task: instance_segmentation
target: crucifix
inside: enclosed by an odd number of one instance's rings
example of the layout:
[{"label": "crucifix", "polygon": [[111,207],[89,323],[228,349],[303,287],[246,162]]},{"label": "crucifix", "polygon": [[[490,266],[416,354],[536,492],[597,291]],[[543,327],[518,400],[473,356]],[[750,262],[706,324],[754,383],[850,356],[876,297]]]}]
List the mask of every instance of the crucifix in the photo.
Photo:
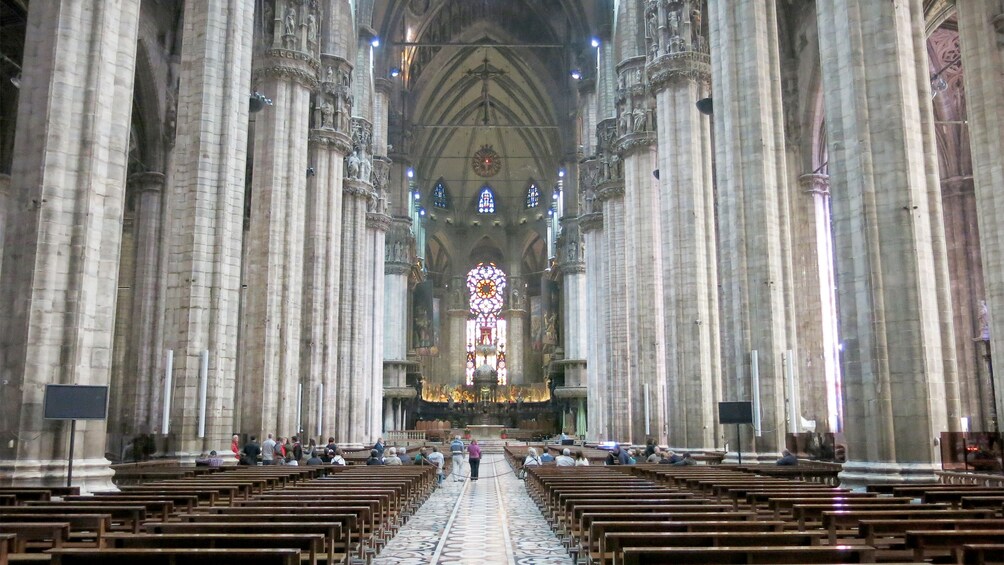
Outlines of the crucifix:
[{"label": "crucifix", "polygon": [[471,69],[465,72],[469,76],[475,76],[483,81],[482,90],[482,104],[484,108],[484,113],[482,119],[482,124],[487,126],[489,122],[489,108],[490,102],[488,92],[488,80],[494,77],[504,75],[506,71],[500,70],[490,70],[487,55],[486,55],[479,70]]}]

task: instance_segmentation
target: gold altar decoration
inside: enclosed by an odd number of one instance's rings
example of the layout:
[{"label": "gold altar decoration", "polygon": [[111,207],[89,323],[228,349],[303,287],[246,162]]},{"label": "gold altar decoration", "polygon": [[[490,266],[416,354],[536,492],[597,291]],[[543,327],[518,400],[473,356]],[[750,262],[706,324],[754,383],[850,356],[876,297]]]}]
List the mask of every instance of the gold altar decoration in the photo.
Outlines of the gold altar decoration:
[{"label": "gold altar decoration", "polygon": [[[430,402],[449,402],[452,397],[452,402],[459,403],[465,402],[472,403],[478,400],[477,391],[474,387],[454,385],[436,384],[426,384],[422,389],[422,400]],[[527,385],[505,385],[497,387],[497,397],[499,402],[545,402],[551,399],[550,389],[545,382]]]}]

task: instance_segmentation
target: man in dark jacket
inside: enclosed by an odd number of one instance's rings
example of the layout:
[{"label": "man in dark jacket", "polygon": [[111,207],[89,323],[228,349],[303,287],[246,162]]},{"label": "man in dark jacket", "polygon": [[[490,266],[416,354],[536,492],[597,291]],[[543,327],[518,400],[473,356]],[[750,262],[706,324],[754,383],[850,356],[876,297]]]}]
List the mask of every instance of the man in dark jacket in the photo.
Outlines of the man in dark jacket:
[{"label": "man in dark jacket", "polygon": [[257,465],[257,460],[261,450],[257,440],[256,436],[251,436],[250,441],[242,448],[242,456],[240,462],[243,465]]}]

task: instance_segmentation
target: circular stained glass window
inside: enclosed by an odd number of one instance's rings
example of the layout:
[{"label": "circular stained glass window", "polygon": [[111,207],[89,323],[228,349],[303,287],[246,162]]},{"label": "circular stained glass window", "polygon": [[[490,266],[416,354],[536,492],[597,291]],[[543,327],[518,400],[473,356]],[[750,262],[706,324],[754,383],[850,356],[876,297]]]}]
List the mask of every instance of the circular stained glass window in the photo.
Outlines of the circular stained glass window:
[{"label": "circular stained glass window", "polygon": [[503,292],[506,286],[506,276],[502,270],[492,263],[480,263],[468,273],[467,284],[471,297],[470,301],[472,313],[476,315],[496,315],[501,311],[503,304]]},{"label": "circular stained glass window", "polygon": [[500,171],[501,165],[501,158],[491,145],[482,145],[480,149],[475,152],[472,158],[472,167],[474,172],[482,177],[490,177],[494,176]]}]

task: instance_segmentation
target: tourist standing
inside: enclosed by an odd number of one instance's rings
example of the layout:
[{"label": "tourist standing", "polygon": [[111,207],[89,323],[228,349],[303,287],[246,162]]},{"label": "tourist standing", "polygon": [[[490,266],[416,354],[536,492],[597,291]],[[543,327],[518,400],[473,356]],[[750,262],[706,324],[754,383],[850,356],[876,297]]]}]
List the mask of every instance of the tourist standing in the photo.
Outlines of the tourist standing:
[{"label": "tourist standing", "polygon": [[472,481],[477,481],[479,476],[479,468],[481,460],[481,449],[476,440],[472,439],[468,449],[470,469],[470,476]]},{"label": "tourist standing", "polygon": [[451,474],[454,481],[463,481],[464,477],[462,472],[463,468],[464,455],[465,447],[463,442],[459,436],[455,436],[454,440],[450,443],[450,448],[452,456],[452,469]]},{"label": "tourist standing", "polygon": [[276,443],[273,438],[273,434],[269,433],[266,440],[262,444],[261,448],[263,465],[272,465],[276,462],[274,461],[275,453]]},{"label": "tourist standing", "polygon": [[428,455],[427,459],[435,465],[437,469],[437,484],[442,484],[444,480],[444,476],[445,458],[443,454],[439,452],[438,447],[432,446],[432,453]]}]

